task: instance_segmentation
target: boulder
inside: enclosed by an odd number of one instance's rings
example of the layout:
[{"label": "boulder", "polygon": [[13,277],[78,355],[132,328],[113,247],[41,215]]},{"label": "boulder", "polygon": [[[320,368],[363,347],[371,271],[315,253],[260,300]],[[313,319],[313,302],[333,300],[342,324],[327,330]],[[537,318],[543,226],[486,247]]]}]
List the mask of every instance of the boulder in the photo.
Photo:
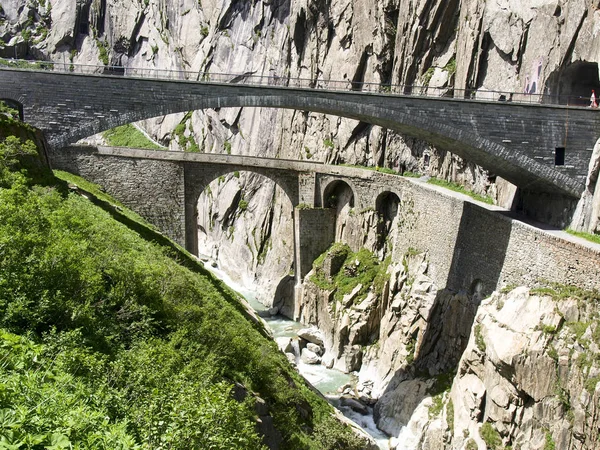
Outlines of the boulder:
[{"label": "boulder", "polygon": [[368,407],[360,401],[355,398],[348,396],[342,396],[340,400],[340,404],[347,407],[351,408],[353,411],[357,412],[362,415],[368,415],[369,411]]},{"label": "boulder", "polygon": [[301,338],[311,343],[321,346],[323,346],[324,342],[323,340],[322,333],[318,329],[310,328],[305,328],[300,330],[299,330],[297,334],[299,338]]},{"label": "boulder", "polygon": [[313,344],[312,342],[308,342],[306,347],[307,349],[316,354],[320,356],[322,355],[323,351],[322,347],[316,344]]},{"label": "boulder", "polygon": [[306,348],[302,350],[301,361],[307,364],[318,364],[322,361],[321,360],[320,356],[311,351],[307,348]]},{"label": "boulder", "polygon": [[275,340],[280,350],[284,353],[289,353],[293,354],[294,352],[293,346],[292,343],[292,338],[288,337],[279,337],[275,339]]}]

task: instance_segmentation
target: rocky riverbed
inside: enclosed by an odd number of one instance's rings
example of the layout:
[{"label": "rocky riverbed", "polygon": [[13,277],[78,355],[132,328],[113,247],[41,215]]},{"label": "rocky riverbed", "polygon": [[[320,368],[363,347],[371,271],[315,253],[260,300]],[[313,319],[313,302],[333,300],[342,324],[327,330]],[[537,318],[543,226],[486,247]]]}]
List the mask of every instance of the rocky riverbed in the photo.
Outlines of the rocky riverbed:
[{"label": "rocky riverbed", "polygon": [[[256,293],[250,288],[241,286],[232,281],[230,277],[223,271],[217,268],[215,264],[206,262],[205,267],[231,287],[244,296],[248,303],[267,324],[281,351],[285,353],[290,361],[304,378],[322,393],[336,408],[373,438],[380,450],[390,450],[390,437],[378,429],[373,418],[373,406],[361,399],[356,390],[357,373],[346,373],[324,365],[322,359],[324,351],[323,335],[317,328],[307,328],[302,324],[280,315],[272,308],[267,308],[256,300]],[[405,450],[405,447],[394,447],[400,450]]]}]

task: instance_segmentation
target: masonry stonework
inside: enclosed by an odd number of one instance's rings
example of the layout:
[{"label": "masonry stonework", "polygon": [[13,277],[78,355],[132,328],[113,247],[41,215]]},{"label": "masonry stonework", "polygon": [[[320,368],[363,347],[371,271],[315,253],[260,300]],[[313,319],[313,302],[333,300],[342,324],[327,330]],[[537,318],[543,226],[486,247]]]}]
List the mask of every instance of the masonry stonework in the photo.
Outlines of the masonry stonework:
[{"label": "masonry stonework", "polygon": [[312,265],[315,259],[331,246],[335,238],[335,210],[324,208],[295,208],[294,214],[296,262],[295,266],[297,271],[296,278],[297,284],[301,283],[307,273],[312,269]]},{"label": "masonry stonework", "polygon": [[[399,95],[268,86],[251,86],[239,84],[200,83],[182,80],[162,80],[46,72],[24,71],[0,68],[0,84],[3,88],[3,97],[22,103],[25,120],[43,130],[51,146],[58,149],[79,139],[119,125],[166,114],[208,108],[241,107],[271,107],[313,111],[347,117],[398,131],[406,135],[429,142],[437,147],[454,153],[529,191],[561,193],[576,198],[583,192],[587,168],[600,127],[600,112],[587,108],[573,108],[536,104],[519,104],[508,102],[489,102],[464,99],[411,97]],[[555,166],[554,155],[556,147],[565,147],[565,165]]]},{"label": "masonry stonework", "polygon": [[439,188],[412,181],[404,187],[401,201],[398,240],[394,246],[394,259],[399,258],[411,249],[427,252],[430,263],[430,275],[439,287],[447,287],[453,290],[474,289],[477,284],[485,295],[506,286],[522,285],[535,286],[551,282],[576,285],[583,288],[600,289],[600,251],[556,236],[548,232],[514,219],[505,211],[495,211],[445,192]]},{"label": "masonry stonework", "polygon": [[181,245],[185,246],[185,213],[184,168],[182,162],[159,161],[147,159],[134,159],[118,156],[108,158],[97,154],[96,147],[76,146],[51,154],[51,163],[53,168],[71,172],[103,187],[107,192],[137,213],[171,239]]},{"label": "masonry stonework", "polygon": [[[356,197],[355,208],[375,209],[378,196],[383,192],[394,192],[400,200],[397,223],[400,229],[394,247],[394,260],[399,261],[409,249],[427,252],[430,265],[429,274],[438,286],[454,290],[477,289],[486,294],[505,286],[522,284],[534,286],[548,281],[600,289],[600,250],[563,239],[513,218],[510,212],[483,206],[462,196],[414,179],[354,168],[279,160],[243,157],[111,149],[98,150],[92,147],[74,147],[50,154],[53,167],[73,172],[101,185],[111,194],[140,214],[164,233],[182,245],[197,233],[194,214],[199,191],[220,174],[236,170],[252,170],[274,178],[294,198],[293,205],[298,205],[299,191],[311,192],[306,185],[308,178],[302,174],[313,171],[317,204],[321,203],[323,190],[333,180],[342,180],[352,186]],[[295,207],[296,276],[299,281],[311,270],[313,261],[335,241],[335,209]]]}]

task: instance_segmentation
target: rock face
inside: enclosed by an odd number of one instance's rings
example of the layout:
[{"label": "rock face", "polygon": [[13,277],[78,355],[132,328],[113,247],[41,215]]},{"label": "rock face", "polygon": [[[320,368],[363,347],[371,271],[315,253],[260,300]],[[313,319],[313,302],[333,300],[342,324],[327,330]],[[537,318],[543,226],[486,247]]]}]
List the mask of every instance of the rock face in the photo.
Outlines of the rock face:
[{"label": "rock face", "polygon": [[598,364],[597,307],[574,297],[561,300],[534,294],[526,288],[519,288],[507,294],[496,294],[482,303],[466,350],[460,362],[448,401],[453,404],[453,420],[446,423],[454,425],[445,432],[451,437],[451,443],[438,448],[461,448],[471,435],[477,439],[485,434],[481,427],[484,422],[505,446],[524,449],[548,449],[551,441],[559,449],[594,448],[598,447]]}]

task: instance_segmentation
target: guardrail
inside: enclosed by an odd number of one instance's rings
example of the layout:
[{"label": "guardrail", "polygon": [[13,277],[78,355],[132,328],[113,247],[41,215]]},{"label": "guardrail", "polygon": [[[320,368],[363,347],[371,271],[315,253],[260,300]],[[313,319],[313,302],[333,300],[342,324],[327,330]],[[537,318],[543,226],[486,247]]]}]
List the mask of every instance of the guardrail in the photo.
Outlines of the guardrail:
[{"label": "guardrail", "polygon": [[457,89],[452,87],[438,88],[426,86],[388,84],[384,83],[356,82],[349,80],[326,80],[257,75],[250,73],[237,74],[158,69],[154,68],[140,68],[121,66],[98,65],[32,60],[8,59],[0,58],[0,67],[34,71],[49,71],[110,76],[120,76],[150,79],[192,81],[206,83],[233,83],[257,86],[277,86],[293,88],[317,89],[374,93],[396,95],[426,97],[439,97],[485,101],[501,101],[519,103],[588,107],[590,103],[589,97],[575,96],[563,96],[544,94],[475,89]]}]

